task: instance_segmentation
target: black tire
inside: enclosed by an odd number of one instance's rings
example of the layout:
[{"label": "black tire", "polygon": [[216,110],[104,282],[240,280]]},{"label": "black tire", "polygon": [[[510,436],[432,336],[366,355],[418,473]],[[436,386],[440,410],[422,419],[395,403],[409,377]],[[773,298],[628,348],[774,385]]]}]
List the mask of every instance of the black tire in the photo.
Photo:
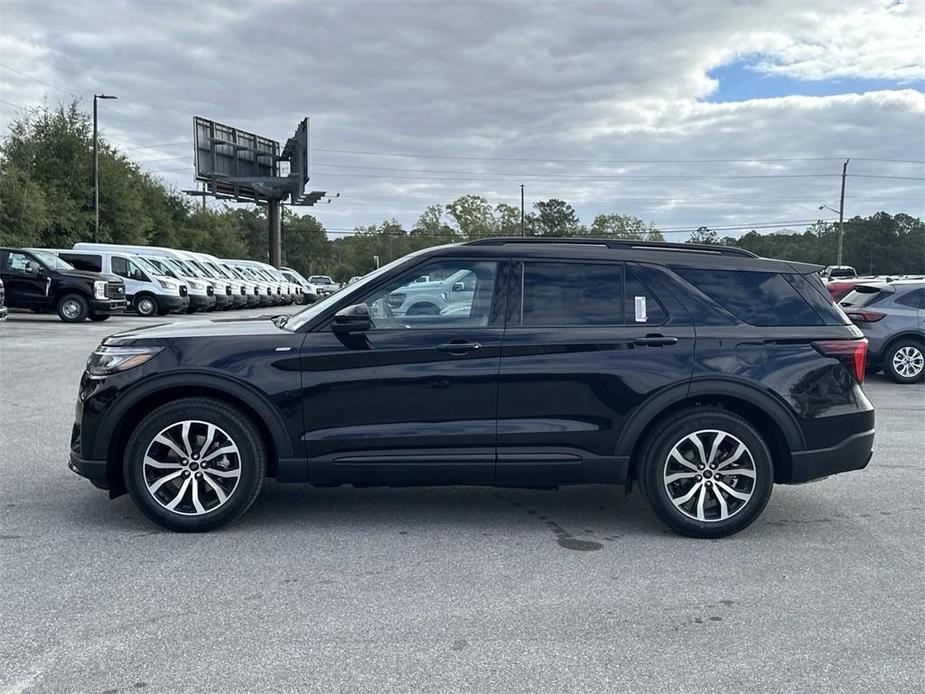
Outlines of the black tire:
[{"label": "black tire", "polygon": [[409,316],[435,316],[440,314],[440,308],[434,304],[427,302],[422,302],[411,306],[405,314]]},{"label": "black tire", "polygon": [[[266,455],[264,443],[257,429],[249,417],[235,407],[221,401],[208,398],[184,398],[159,407],[146,416],[135,429],[128,441],[123,463],[124,478],[128,492],[135,503],[146,516],[163,527],[177,532],[200,532],[215,529],[235,520],[250,507],[259,494],[266,474]],[[189,436],[193,450],[204,442],[195,435],[195,428],[208,424],[227,434],[237,448],[238,479],[234,487],[226,490],[227,500],[197,515],[189,515],[169,509],[149,491],[146,475],[159,472],[146,467],[144,460],[149,447],[157,436],[172,426],[191,420],[195,422]],[[191,458],[187,464],[182,463],[181,476],[162,485],[168,496],[174,493],[192,503],[192,488],[199,483],[204,473]],[[193,483],[185,495],[180,495],[180,481],[192,477],[188,481]],[[204,497],[212,494],[204,479],[201,483]],[[221,483],[223,478],[208,477]],[[162,474],[174,474],[173,468]],[[213,502],[219,502],[219,497],[214,495]],[[213,463],[212,468],[221,466]]]},{"label": "black tire", "polygon": [[81,294],[72,293],[64,295],[60,298],[57,304],[57,312],[61,320],[68,323],[78,323],[83,321],[89,316],[89,302]]},{"label": "black tire", "polygon": [[136,296],[133,302],[133,308],[138,315],[144,317],[151,317],[157,315],[161,315],[160,311],[160,307],[156,297],[151,294],[144,293]]},{"label": "black tire", "polygon": [[[761,434],[744,418],[719,408],[695,407],[672,415],[669,420],[655,428],[648,437],[643,447],[638,475],[642,492],[657,515],[669,528],[683,535],[699,538],[718,538],[734,534],[746,528],[761,514],[770,496],[773,484],[773,465],[770,452]],[[705,430],[724,432],[713,463],[722,468],[725,460],[732,458],[740,442],[746,451],[726,467],[743,471],[742,475],[717,475],[707,466],[717,434],[701,433],[707,461],[697,462],[696,447],[686,437]],[[675,458],[668,459],[676,445],[687,448],[694,455],[680,453],[695,469],[677,463]],[[669,487],[676,492],[675,499],[683,499],[702,484],[704,504],[697,507],[702,493],[697,490],[690,500],[677,506],[669,495]],[[665,478],[678,472],[701,476],[670,481]],[[750,495],[744,502],[722,491],[720,484],[740,495]],[[755,477],[745,476],[752,469]],[[722,517],[723,510],[730,515]]]},{"label": "black tire", "polygon": [[925,378],[925,347],[922,342],[909,338],[904,338],[892,345],[884,357],[881,365],[884,372],[895,382],[901,384],[909,384],[921,381]]},{"label": "black tire", "polygon": [[102,322],[108,320],[111,316],[108,314],[91,314],[89,317],[90,320],[96,322]]}]

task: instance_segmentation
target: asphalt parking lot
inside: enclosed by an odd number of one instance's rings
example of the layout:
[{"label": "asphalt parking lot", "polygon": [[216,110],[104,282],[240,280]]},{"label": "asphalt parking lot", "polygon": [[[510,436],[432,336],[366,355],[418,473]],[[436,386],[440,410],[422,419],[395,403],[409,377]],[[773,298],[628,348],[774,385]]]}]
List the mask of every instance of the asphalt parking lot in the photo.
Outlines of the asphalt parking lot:
[{"label": "asphalt parking lot", "polygon": [[113,501],[67,469],[66,457],[79,375],[88,354],[106,334],[147,322],[130,316],[98,324],[63,325],[56,317],[13,314],[0,330],[0,692],[166,692],[317,691],[321,692],[716,691],[806,692],[921,691],[925,602],[925,483],[925,386],[897,386],[880,376],[868,376],[866,389],[878,409],[875,455],[868,469],[797,487],[776,487],[764,515],[745,533],[719,541],[695,541],[667,533],[636,493],[591,486],[549,491],[478,489],[317,489],[268,483],[253,509],[227,529],[207,535],[171,535],[148,522],[125,496]]}]

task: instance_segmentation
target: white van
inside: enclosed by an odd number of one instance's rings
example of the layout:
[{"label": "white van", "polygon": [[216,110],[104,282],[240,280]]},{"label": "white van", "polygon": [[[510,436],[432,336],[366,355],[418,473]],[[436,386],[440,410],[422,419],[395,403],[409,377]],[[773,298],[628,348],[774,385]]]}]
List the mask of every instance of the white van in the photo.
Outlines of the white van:
[{"label": "white van", "polygon": [[180,280],[170,277],[137,255],[128,252],[70,250],[64,249],[50,249],[50,251],[75,268],[81,270],[116,275],[124,280],[127,303],[140,316],[162,316],[169,313],[186,311],[190,303],[188,286]]},{"label": "white van", "polygon": [[207,278],[198,276],[197,271],[186,264],[174,250],[162,247],[119,244],[78,243],[74,245],[74,250],[127,252],[141,257],[169,276],[179,279],[188,285],[190,302],[188,312],[214,310],[217,305],[215,286],[213,282]]}]

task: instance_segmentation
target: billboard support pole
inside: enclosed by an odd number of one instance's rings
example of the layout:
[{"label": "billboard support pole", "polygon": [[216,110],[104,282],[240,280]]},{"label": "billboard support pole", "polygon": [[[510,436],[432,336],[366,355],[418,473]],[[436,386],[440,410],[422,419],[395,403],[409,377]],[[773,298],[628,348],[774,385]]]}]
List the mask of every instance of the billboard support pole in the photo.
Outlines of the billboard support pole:
[{"label": "billboard support pole", "polygon": [[281,200],[272,198],[268,200],[268,236],[269,264],[278,269],[281,265]]}]

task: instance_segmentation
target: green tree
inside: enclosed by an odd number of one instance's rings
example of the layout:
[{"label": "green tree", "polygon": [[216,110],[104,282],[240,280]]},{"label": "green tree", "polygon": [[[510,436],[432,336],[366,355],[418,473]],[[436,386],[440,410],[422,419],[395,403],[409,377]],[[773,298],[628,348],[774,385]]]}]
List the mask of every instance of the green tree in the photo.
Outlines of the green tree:
[{"label": "green tree", "polygon": [[446,205],[446,210],[456,225],[456,229],[464,239],[470,240],[495,234],[495,224],[492,208],[486,198],[476,195],[464,195]]},{"label": "green tree", "polygon": [[690,237],[687,242],[691,244],[720,244],[720,240],[716,232],[705,226],[701,226],[691,233]]},{"label": "green tree", "polygon": [[527,219],[527,235],[542,236],[574,236],[580,234],[583,230],[577,214],[571,205],[559,199],[554,198],[544,201],[538,201],[533,204],[533,210]]}]

